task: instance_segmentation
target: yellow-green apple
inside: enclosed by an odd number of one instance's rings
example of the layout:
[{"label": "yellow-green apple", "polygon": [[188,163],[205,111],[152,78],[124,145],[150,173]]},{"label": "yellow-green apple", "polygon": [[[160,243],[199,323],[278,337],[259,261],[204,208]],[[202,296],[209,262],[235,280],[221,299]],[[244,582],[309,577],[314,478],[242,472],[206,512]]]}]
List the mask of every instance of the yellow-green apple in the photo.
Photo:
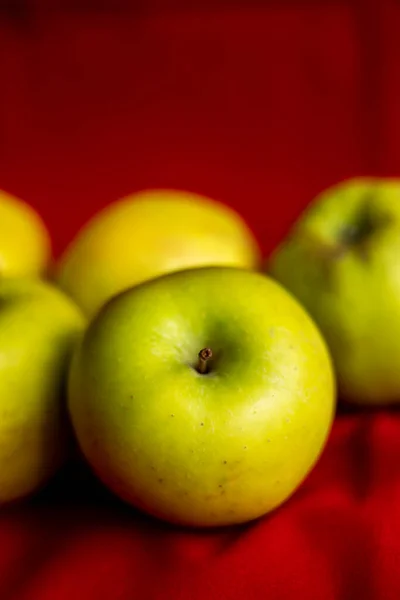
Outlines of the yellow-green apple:
[{"label": "yellow-green apple", "polygon": [[70,294],[89,316],[93,315],[106,300],[122,290],[144,281],[169,272],[186,268],[210,265],[226,265],[247,268],[256,268],[259,264],[260,255],[258,246],[248,227],[237,213],[223,204],[189,192],[170,190],[146,190],[113,203],[96,215],[78,234],[61,258],[57,279],[62,288]]},{"label": "yellow-green apple", "polygon": [[106,303],[93,320],[75,351],[70,370],[68,401],[73,426],[81,449],[98,477],[121,498],[147,512],[170,522],[193,526],[219,526],[252,520],[277,507],[298,487],[319,457],[330,430],[335,404],[335,383],[329,354],[321,334],[301,305],[278,284],[260,273],[229,267],[205,267],[172,273],[126,290]]},{"label": "yellow-green apple", "polygon": [[400,180],[394,179],[360,177],[344,181],[329,188],[320,194],[304,212],[270,258],[267,271],[298,298],[315,320],[326,339],[332,355],[337,374],[339,394],[346,402],[371,405],[388,404],[400,401]]},{"label": "yellow-green apple", "polygon": [[0,191],[0,278],[11,277],[27,277],[44,275],[47,270],[51,254],[50,239],[46,228],[42,220],[35,210],[23,201],[3,191]]},{"label": "yellow-green apple", "polygon": [[80,311],[67,296],[50,284],[36,278],[28,279],[10,278],[0,280],[0,505],[19,499],[37,490],[55,471],[63,459],[67,441],[67,416],[64,385],[72,349],[83,328],[84,320]]}]

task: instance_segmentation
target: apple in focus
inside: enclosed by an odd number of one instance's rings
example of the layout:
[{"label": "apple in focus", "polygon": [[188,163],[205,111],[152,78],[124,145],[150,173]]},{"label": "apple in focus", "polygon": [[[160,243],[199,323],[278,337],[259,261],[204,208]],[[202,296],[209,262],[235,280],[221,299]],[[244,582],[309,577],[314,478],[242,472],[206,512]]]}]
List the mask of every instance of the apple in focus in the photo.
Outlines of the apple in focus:
[{"label": "apple in focus", "polygon": [[165,273],[187,268],[216,265],[234,266],[252,269],[260,266],[260,251],[253,235],[241,217],[232,209],[218,202],[196,194],[177,190],[144,190],[111,204],[94,216],[80,231],[62,256],[57,269],[57,282],[82,308],[88,316],[92,317],[105,301],[122,290]]},{"label": "apple in focus", "polygon": [[67,440],[65,396],[65,380],[72,349],[83,329],[84,319],[77,307],[59,290],[39,279],[25,279],[12,278],[0,280],[0,506],[26,496],[37,490],[59,467],[65,456]]},{"label": "apple in focus", "polygon": [[359,177],[344,181],[323,191],[302,214],[289,233],[269,259],[267,269],[272,276],[294,294],[315,320],[328,343],[337,375],[339,396],[348,403],[370,405],[392,404],[400,401],[400,179]]},{"label": "apple in focus", "polygon": [[75,351],[70,370],[68,402],[72,423],[83,454],[99,478],[119,497],[146,512],[169,522],[198,527],[227,525],[252,520],[277,507],[295,491],[318,459],[330,430],[335,408],[335,383],[330,357],[320,332],[300,304],[278,284],[262,274],[229,267],[207,267],[171,273],[129,289],[108,301],[92,321]]}]

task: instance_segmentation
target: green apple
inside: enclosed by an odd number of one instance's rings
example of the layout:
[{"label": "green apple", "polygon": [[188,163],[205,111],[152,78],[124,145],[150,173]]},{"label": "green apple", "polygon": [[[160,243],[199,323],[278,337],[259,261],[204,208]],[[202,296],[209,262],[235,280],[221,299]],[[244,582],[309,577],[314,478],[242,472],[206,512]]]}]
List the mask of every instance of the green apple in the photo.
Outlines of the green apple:
[{"label": "green apple", "polygon": [[48,271],[51,254],[51,247],[49,234],[41,218],[33,208],[18,198],[0,190],[0,277],[28,277],[45,275]]},{"label": "green apple", "polygon": [[80,447],[95,472],[106,485],[124,500],[161,519],[189,526],[219,526],[252,520],[278,506],[299,486],[319,456],[331,427],[335,403],[335,383],[329,354],[324,341],[312,320],[296,300],[279,285],[260,273],[228,267],[205,267],[168,274],[125,291],[109,301],[92,321],[74,355],[69,378],[69,411]]},{"label": "green apple", "polygon": [[179,190],[162,190],[147,190],[131,195],[111,204],[94,216],[78,234],[60,259],[56,277],[60,286],[69,293],[90,317],[112,296],[127,288],[160,275],[181,269],[214,265],[226,265],[252,269],[260,266],[260,250],[251,232],[240,216],[232,209],[220,203],[199,195]]},{"label": "green apple", "polygon": [[327,340],[337,373],[339,395],[347,402],[371,405],[388,404],[400,401],[400,180],[379,178],[354,178],[335,185],[321,193],[303,213],[286,238],[271,256],[267,268],[268,272],[296,296],[312,316]]},{"label": "green apple", "polygon": [[63,390],[72,348],[83,328],[84,323],[83,316],[71,300],[53,286],[38,279],[23,279],[12,278],[0,280],[0,505],[19,499],[33,492],[53,474],[63,459],[66,447],[67,438],[65,398]]}]

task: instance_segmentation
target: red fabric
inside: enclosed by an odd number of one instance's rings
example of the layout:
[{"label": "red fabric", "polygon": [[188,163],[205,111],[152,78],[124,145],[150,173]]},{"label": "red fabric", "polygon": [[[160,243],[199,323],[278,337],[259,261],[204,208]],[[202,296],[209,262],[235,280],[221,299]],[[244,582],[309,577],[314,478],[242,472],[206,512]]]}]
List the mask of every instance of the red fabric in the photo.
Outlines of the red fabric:
[{"label": "red fabric", "polygon": [[[400,98],[400,6],[395,0],[333,1],[150,0],[142,1],[16,1],[0,3],[0,186],[28,200],[41,212],[51,230],[57,255],[77,229],[95,210],[126,193],[148,186],[177,186],[208,194],[236,207],[250,223],[267,254],[311,197],[323,188],[353,174],[399,174]],[[119,504],[81,468],[70,464],[39,497],[0,513],[0,600],[154,600],[163,599],[286,600],[392,600],[400,598],[400,419],[396,410],[368,413],[339,414],[322,459],[299,491],[282,508],[253,524],[214,532],[194,532],[168,527]]]}]

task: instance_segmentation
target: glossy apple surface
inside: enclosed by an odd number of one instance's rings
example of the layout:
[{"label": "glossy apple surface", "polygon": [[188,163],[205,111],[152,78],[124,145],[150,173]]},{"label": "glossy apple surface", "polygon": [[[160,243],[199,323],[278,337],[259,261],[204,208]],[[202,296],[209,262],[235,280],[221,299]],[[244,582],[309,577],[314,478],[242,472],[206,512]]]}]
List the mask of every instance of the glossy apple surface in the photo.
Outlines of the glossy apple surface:
[{"label": "glossy apple surface", "polygon": [[0,505],[19,499],[37,490],[55,471],[63,460],[67,441],[66,430],[67,414],[65,408],[65,379],[73,346],[82,330],[84,323],[81,313],[68,297],[50,285],[38,279],[11,279],[0,280]]},{"label": "glossy apple surface", "polygon": [[49,234],[42,220],[35,210],[21,200],[5,192],[0,190],[0,278],[11,277],[27,277],[44,275],[47,271],[51,254]]},{"label": "glossy apple surface", "polygon": [[319,331],[300,305],[280,286],[263,275],[240,269],[215,267],[183,271],[167,275],[135,287],[119,295],[106,304],[90,325],[73,358],[69,386],[69,409],[76,435],[84,455],[102,481],[120,497],[147,512],[171,522],[197,526],[225,525],[254,519],[276,507],[292,494],[316,462],[330,431],[335,406],[335,384],[328,352]]},{"label": "glossy apple surface", "polygon": [[186,268],[213,265],[226,265],[252,269],[259,266],[260,256],[259,249],[251,232],[240,216],[227,206],[207,198],[187,192],[175,190],[146,190],[113,203],[99,213],[83,227],[62,257],[59,265],[57,279],[62,288],[70,294],[89,316],[93,315],[105,301],[118,292],[144,281],[166,273]]},{"label": "glossy apple surface", "polygon": [[342,182],[322,192],[301,216],[291,231],[272,256],[268,265],[268,271],[300,300],[317,323],[326,338],[336,369],[340,396],[347,402],[370,405],[390,404],[400,402],[400,179],[357,178]]}]

